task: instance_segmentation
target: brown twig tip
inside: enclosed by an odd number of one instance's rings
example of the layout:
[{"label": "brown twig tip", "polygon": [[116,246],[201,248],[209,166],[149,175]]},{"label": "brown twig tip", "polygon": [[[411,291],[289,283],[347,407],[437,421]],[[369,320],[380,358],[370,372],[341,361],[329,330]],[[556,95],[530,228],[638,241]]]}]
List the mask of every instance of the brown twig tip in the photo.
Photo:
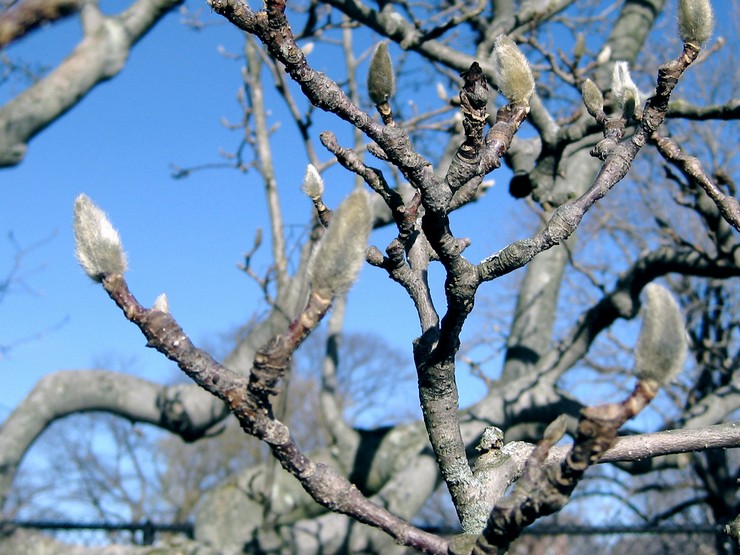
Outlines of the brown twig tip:
[{"label": "brown twig tip", "polygon": [[123,274],[127,269],[127,262],[118,233],[114,228],[103,211],[92,202],[90,198],[80,193],[75,202],[73,227],[76,245],[76,255],[80,264],[87,275],[96,282],[101,282],[104,275],[111,274]]},{"label": "brown twig tip", "polygon": [[489,98],[489,89],[481,68],[477,62],[473,62],[469,69],[460,74],[464,81],[461,98],[464,109],[466,104],[471,108],[478,110],[485,108]]},{"label": "brown twig tip", "polygon": [[678,33],[680,38],[686,43],[694,43],[700,46],[709,40],[712,34],[714,26],[714,15],[710,0],[679,0],[678,13]]}]

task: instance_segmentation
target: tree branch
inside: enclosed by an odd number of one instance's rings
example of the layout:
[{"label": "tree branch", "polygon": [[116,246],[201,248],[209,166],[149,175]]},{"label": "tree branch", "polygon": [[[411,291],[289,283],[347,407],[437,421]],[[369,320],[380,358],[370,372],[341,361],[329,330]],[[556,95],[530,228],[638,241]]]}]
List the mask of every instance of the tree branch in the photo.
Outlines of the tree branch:
[{"label": "tree branch", "polygon": [[101,370],[82,370],[57,372],[46,376],[39,381],[31,392],[0,427],[0,508],[4,505],[17,469],[27,451],[39,435],[55,421],[75,413],[97,411],[109,412],[131,421],[151,424],[176,434],[189,441],[194,441],[204,436],[229,413],[222,404],[191,385],[163,386],[138,378],[119,373]]},{"label": "tree branch", "polygon": [[86,5],[83,14],[85,36],[70,55],[48,76],[33,85],[4,105],[0,110],[0,168],[19,164],[25,156],[28,143],[32,138],[76,104],[98,84],[116,75],[123,67],[132,46],[170,10],[180,4],[182,0],[138,0],[119,16],[103,17],[92,4]]},{"label": "tree branch", "polygon": [[[272,418],[267,393],[274,390],[276,379],[282,371],[281,365],[287,362],[286,352],[281,352],[281,345],[287,349],[296,348],[304,335],[302,327],[314,325],[301,314],[286,335],[276,337],[255,360],[255,365],[261,367],[258,374],[248,379],[221,366],[206,353],[196,348],[170,314],[156,310],[143,308],[131,294],[122,275],[108,274],[102,277],[103,288],[122,310],[127,319],[138,326],[151,346],[173,361],[200,386],[226,403],[245,431],[267,443],[282,466],[299,480],[305,490],[320,504],[333,511],[348,515],[359,521],[381,529],[403,544],[432,553],[443,555],[447,552],[447,541],[417,529],[369,500],[345,478],[331,467],[313,461],[302,452],[284,424]],[[309,314],[316,313],[309,305]]]},{"label": "tree branch", "polygon": [[0,49],[44,25],[68,16],[80,10],[83,3],[82,0],[23,0],[11,8],[0,14]]}]

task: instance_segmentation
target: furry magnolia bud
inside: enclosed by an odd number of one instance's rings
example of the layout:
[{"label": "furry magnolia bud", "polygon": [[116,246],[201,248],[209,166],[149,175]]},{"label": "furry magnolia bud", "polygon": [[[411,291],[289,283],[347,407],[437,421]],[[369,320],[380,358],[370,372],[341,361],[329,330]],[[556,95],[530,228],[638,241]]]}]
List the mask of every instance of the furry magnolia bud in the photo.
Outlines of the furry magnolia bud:
[{"label": "furry magnolia bud", "polygon": [[645,300],[643,322],[635,352],[635,374],[641,380],[652,380],[662,385],[670,382],[682,368],[687,354],[687,335],[682,314],[675,299],[667,289],[657,284],[650,283],[645,288]]},{"label": "furry magnolia bud", "polygon": [[76,244],[76,254],[79,262],[85,272],[91,279],[100,282],[105,274],[123,274],[127,268],[126,259],[119,236],[103,211],[99,208],[86,195],[80,194],[75,201],[73,227]]},{"label": "furry magnolia bud", "polygon": [[583,84],[581,90],[584,103],[590,115],[595,117],[603,111],[603,107],[604,101],[602,93],[596,84],[591,79],[586,79]]},{"label": "furry magnolia bud", "polygon": [[596,60],[597,64],[601,65],[609,61],[612,51],[611,46],[607,45],[598,53]]},{"label": "furry magnolia bud", "polygon": [[505,35],[499,35],[494,44],[493,59],[496,83],[503,95],[512,103],[527,103],[535,90],[535,82],[527,59],[512,40]]},{"label": "furry magnolia bud", "polygon": [[346,198],[334,213],[330,223],[321,242],[309,263],[308,273],[312,289],[316,292],[331,297],[342,294],[347,291],[355,280],[364,261],[368,238],[372,225],[372,214],[367,194],[362,189],[357,189]]},{"label": "furry magnolia bud", "polygon": [[612,90],[618,105],[622,111],[625,118],[629,119],[634,115],[636,108],[640,102],[640,95],[637,87],[630,76],[628,62],[615,62],[612,79]]},{"label": "furry magnolia bud", "polygon": [[574,49],[574,57],[581,58],[585,55],[586,51],[586,45],[585,38],[583,33],[578,33],[575,44]]},{"label": "furry magnolia bud", "polygon": [[565,434],[567,430],[568,419],[565,414],[561,414],[552,422],[547,426],[543,434],[543,440],[549,443],[554,444],[558,442]]},{"label": "furry magnolia bud", "polygon": [[323,181],[317,169],[312,164],[308,164],[305,175],[302,187],[303,192],[311,199],[318,199],[323,195],[324,185]]},{"label": "furry magnolia bud", "polygon": [[682,41],[694,43],[700,45],[706,42],[710,38],[713,31],[714,23],[714,17],[712,7],[709,0],[679,0],[678,13],[678,34]]},{"label": "furry magnolia bud", "polygon": [[370,65],[368,76],[368,92],[371,99],[376,105],[386,103],[393,95],[395,91],[394,73],[389,53],[385,42],[381,42],[377,46]]}]

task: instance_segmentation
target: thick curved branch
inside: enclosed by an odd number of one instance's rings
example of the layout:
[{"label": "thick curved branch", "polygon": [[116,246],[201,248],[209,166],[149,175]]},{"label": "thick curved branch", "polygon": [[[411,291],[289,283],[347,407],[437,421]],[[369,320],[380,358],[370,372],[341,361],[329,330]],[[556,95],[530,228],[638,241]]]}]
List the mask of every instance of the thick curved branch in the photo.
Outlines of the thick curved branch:
[{"label": "thick curved branch", "polygon": [[42,26],[70,15],[80,10],[83,3],[82,0],[24,0],[6,11],[0,14],[0,48],[4,47],[16,40],[28,34]]},{"label": "thick curved branch", "polygon": [[138,0],[119,16],[103,17],[92,4],[87,5],[83,11],[84,38],[73,51],[51,74],[30,87],[0,108],[0,168],[19,164],[25,156],[29,140],[75,105],[98,84],[116,75],[123,67],[132,46],[170,10],[183,0]]},{"label": "thick curved branch", "polygon": [[679,118],[698,121],[711,120],[731,120],[740,119],[740,99],[733,99],[724,104],[717,105],[699,106],[690,103],[684,100],[680,99],[670,103],[668,110],[667,117],[672,118]]},{"label": "thick curved branch", "polygon": [[215,425],[225,418],[228,413],[223,405],[197,388],[191,385],[164,386],[123,374],[102,370],[80,370],[59,372],[45,376],[36,385],[32,391],[0,427],[0,508],[4,505],[18,467],[26,453],[38,436],[55,421],[75,413],[97,411],[104,411],[132,421],[152,424],[192,441],[204,436]]}]

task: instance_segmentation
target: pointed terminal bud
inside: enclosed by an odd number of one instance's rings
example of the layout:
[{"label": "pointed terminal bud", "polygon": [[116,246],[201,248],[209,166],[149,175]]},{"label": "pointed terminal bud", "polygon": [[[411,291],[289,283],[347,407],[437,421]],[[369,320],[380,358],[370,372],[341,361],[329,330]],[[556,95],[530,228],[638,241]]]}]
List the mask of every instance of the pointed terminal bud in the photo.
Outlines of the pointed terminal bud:
[{"label": "pointed terminal bud", "polygon": [[302,187],[303,192],[311,199],[318,199],[323,195],[324,185],[323,181],[317,169],[312,164],[308,164],[305,175]]},{"label": "pointed terminal bud", "polygon": [[79,262],[83,269],[90,278],[98,282],[102,281],[103,276],[109,274],[123,274],[128,267],[119,236],[103,211],[99,208],[86,195],[80,194],[75,201],[73,227],[76,244],[76,254]]},{"label": "pointed terminal bud", "polygon": [[365,252],[369,235],[372,225],[372,213],[367,195],[362,189],[357,189],[346,198],[335,212],[320,244],[310,260],[308,271],[312,289],[316,292],[331,297],[345,293],[356,279],[365,257]]},{"label": "pointed terminal bud", "polygon": [[168,300],[165,293],[161,293],[155,300],[151,310],[159,311],[165,313],[169,313],[169,307]]},{"label": "pointed terminal bud", "polygon": [[512,103],[527,103],[535,90],[534,79],[528,61],[513,41],[505,35],[499,35],[494,44],[493,58],[496,83],[503,95]]},{"label": "pointed terminal bud", "polygon": [[630,76],[628,62],[615,62],[612,79],[612,90],[618,105],[626,119],[630,119],[634,115],[636,108],[640,102],[640,95],[637,87]]},{"label": "pointed terminal bud", "polygon": [[568,418],[565,414],[561,414],[547,426],[543,434],[543,440],[551,444],[557,443],[565,434],[567,430]]},{"label": "pointed terminal bud", "polygon": [[313,51],[315,46],[315,42],[307,42],[300,47],[304,55],[305,56],[306,56],[310,55]]},{"label": "pointed terminal bud", "polygon": [[609,61],[611,56],[612,50],[610,45],[606,45],[599,53],[596,59],[597,64],[601,65]]},{"label": "pointed terminal bud", "polygon": [[652,380],[662,385],[669,383],[682,369],[688,349],[687,335],[682,314],[676,301],[672,295],[665,287],[651,283],[645,287],[646,299],[642,326],[635,351],[635,373],[639,380]]},{"label": "pointed terminal bud", "polygon": [[583,84],[581,90],[584,103],[590,115],[595,117],[603,112],[604,99],[602,93],[597,85],[591,79],[586,79]]},{"label": "pointed terminal bud", "polygon": [[578,59],[583,57],[586,52],[586,47],[585,38],[583,33],[578,33],[576,38],[576,42],[574,48],[574,57]]},{"label": "pointed terminal bud", "polygon": [[376,105],[386,103],[393,95],[395,91],[395,86],[393,69],[387,46],[385,42],[381,42],[377,46],[370,65],[368,76],[368,92],[371,99]]},{"label": "pointed terminal bud", "polygon": [[437,82],[436,85],[436,92],[439,99],[446,102],[448,98],[447,92],[444,86],[441,82]]},{"label": "pointed terminal bud", "polygon": [[678,32],[679,36],[684,43],[692,42],[701,45],[708,41],[712,34],[714,25],[714,16],[711,4],[709,0],[679,0],[678,13]]}]

